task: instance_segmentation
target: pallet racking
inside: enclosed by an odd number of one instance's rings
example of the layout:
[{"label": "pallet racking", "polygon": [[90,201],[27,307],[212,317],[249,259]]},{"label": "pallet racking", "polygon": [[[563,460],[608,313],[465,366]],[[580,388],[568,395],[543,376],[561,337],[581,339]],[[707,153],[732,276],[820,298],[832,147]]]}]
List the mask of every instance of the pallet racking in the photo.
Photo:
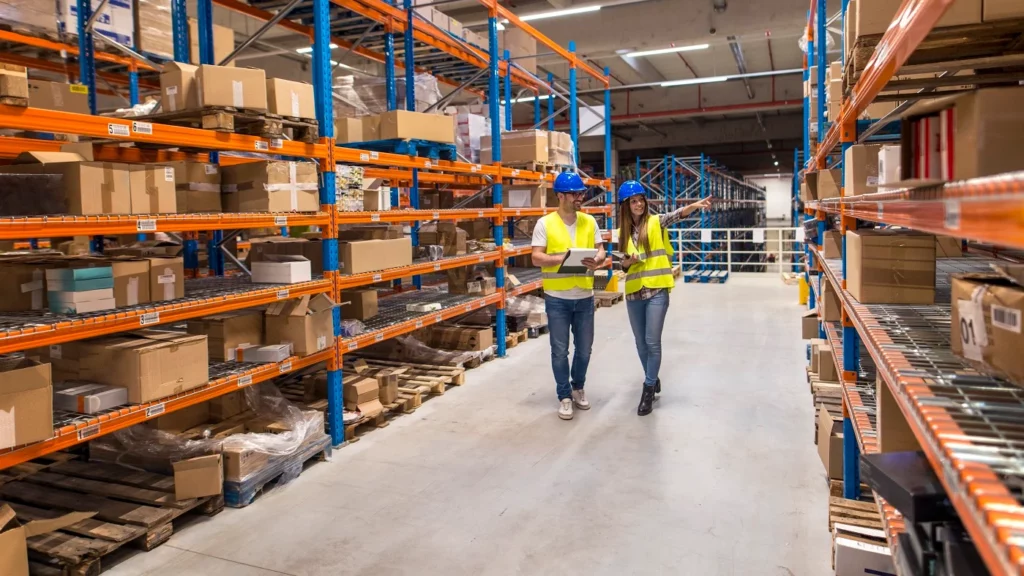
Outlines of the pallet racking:
[{"label": "pallet racking", "polygon": [[[820,282],[830,282],[841,297],[842,322],[820,324],[820,336],[832,342],[843,386],[843,493],[846,498],[858,498],[860,487],[859,454],[876,452],[871,388],[864,386],[865,375],[875,371],[893,397],[987,567],[994,574],[1024,574],[1024,549],[1019,542],[1019,528],[1024,520],[1024,499],[1020,490],[1020,456],[1008,429],[1021,421],[1011,414],[1024,408],[1024,396],[1019,387],[975,368],[949,351],[948,275],[986,267],[993,260],[982,257],[938,261],[936,305],[926,306],[894,305],[862,305],[845,290],[845,231],[856,229],[859,220],[900,226],[1018,249],[1024,246],[1024,222],[1018,217],[1024,205],[1024,173],[1014,173],[917,189],[852,196],[807,203],[803,210],[807,222],[816,230],[818,241],[806,243],[806,279],[812,287],[809,305],[814,308]],[[810,79],[807,64],[818,64],[818,126],[808,125],[810,98],[805,98],[804,150],[794,153],[794,164],[809,172],[843,165],[843,152],[857,142],[892,129],[891,121],[903,108],[873,123],[857,122],[859,116],[909,60],[951,4],[953,0],[905,0],[841,107],[836,123],[824,122],[824,70],[828,64],[820,41],[826,35],[825,1],[812,0],[807,29],[808,46],[804,80]],[[827,218],[837,217],[844,235],[842,259],[827,261],[820,257]],[[883,502],[882,515],[898,570],[900,550],[897,540],[904,527],[900,515]],[[794,181],[794,207],[799,206],[799,174]],[[955,70],[957,66],[938,63],[932,71]],[[821,135],[817,149],[811,147],[811,133]],[[843,1],[841,17],[846,19],[847,3]]]},{"label": "pallet racking", "polygon": [[[577,57],[572,43],[565,50],[493,1],[480,0],[488,9],[488,46],[474,46],[422,19],[409,0],[400,7],[376,0],[315,0],[306,12],[289,12],[297,2],[273,15],[270,1],[248,6],[234,0],[200,0],[197,5],[200,62],[212,63],[212,9],[213,3],[264,21],[303,34],[311,40],[312,78],[321,139],[311,144],[113,118],[0,105],[0,128],[40,132],[57,132],[97,138],[93,156],[102,161],[151,162],[184,159],[238,163],[247,159],[221,152],[257,153],[269,157],[315,160],[319,168],[320,211],[311,213],[277,213],[0,217],[0,239],[20,240],[52,236],[168,232],[184,233],[186,267],[197,268],[198,231],[213,232],[209,251],[212,277],[189,279],[186,299],[77,316],[28,313],[0,318],[0,352],[11,352],[270,303],[307,294],[326,293],[337,299],[343,289],[412,277],[419,288],[421,275],[482,262],[495,262],[497,292],[481,297],[446,295],[440,311],[425,314],[408,313],[395,305],[422,298],[424,293],[399,291],[381,299],[382,317],[367,322],[367,331],[350,339],[341,337],[341,311],[334,311],[335,343],[324,351],[271,364],[211,364],[211,381],[207,386],[155,402],[110,410],[96,415],[58,415],[53,439],[0,451],[0,468],[5,468],[286,373],[326,362],[328,387],[327,426],[335,445],[343,442],[341,368],[344,354],[489,305],[497,305],[497,355],[505,356],[505,299],[541,287],[536,278],[506,291],[505,272],[509,258],[529,253],[529,246],[505,247],[504,223],[511,218],[544,215],[554,208],[502,208],[502,186],[514,182],[551,182],[555,174],[502,166],[499,122],[492,122],[494,164],[448,161],[346,148],[334,142],[331,44],[385,64],[389,110],[396,108],[396,69],[403,68],[411,92],[413,72],[433,73],[443,82],[487,99],[491,118],[498,118],[501,105],[511,121],[511,85],[567,101],[574,146],[578,141],[576,83],[579,70],[607,86],[610,77]],[[419,221],[474,219],[492,220],[495,250],[363,274],[339,275],[337,225],[385,222],[410,224],[415,245]],[[242,279],[223,277],[223,261],[215,257],[223,230],[318,225],[323,231],[324,278],[292,285],[254,285]],[[133,104],[148,84],[137,73],[159,67],[150,58],[120,46],[126,56],[94,50],[92,34],[84,28],[91,9],[89,0],[78,0],[80,22],[76,46],[13,32],[0,32],[0,44],[29,46],[56,55],[62,51],[80,56],[77,78],[89,88],[94,112],[97,77],[109,80],[125,70]],[[367,175],[409,189],[409,208],[378,212],[339,212],[335,203],[335,166],[342,163],[363,165]],[[570,65],[566,86],[531,75],[498,49],[498,19],[523,30]],[[420,210],[419,188],[439,185],[491,191],[493,208]],[[172,0],[175,61],[189,60],[185,0]],[[23,151],[60,149],[55,141],[0,137],[0,158],[9,159]],[[35,69],[65,72],[65,65],[58,60],[32,57],[17,62]],[[605,166],[610,165],[610,109],[605,91]],[[586,177],[586,184],[611,190],[611,174]],[[588,213],[609,215],[610,207],[587,206]],[[97,61],[123,70],[97,70]],[[410,92],[407,102],[411,110],[416,100]],[[505,77],[504,101],[498,84]],[[534,99],[535,114],[539,114],[539,98]]]}]

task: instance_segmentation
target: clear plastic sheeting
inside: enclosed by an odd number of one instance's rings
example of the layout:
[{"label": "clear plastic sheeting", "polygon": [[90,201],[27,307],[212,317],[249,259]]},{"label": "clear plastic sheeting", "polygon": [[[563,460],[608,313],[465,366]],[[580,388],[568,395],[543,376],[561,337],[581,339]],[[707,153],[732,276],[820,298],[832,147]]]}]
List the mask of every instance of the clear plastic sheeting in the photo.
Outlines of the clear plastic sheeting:
[{"label": "clear plastic sheeting", "polygon": [[[359,117],[379,114],[388,111],[387,102],[386,79],[377,77],[349,76],[335,77],[333,91],[336,98],[335,117]],[[417,74],[414,79],[416,104],[415,110],[422,112],[437,102],[441,96],[435,76],[427,74]],[[405,110],[405,78],[396,78],[396,99],[397,109]]]},{"label": "clear plastic sheeting", "polygon": [[159,104],[159,100],[153,99],[143,103],[137,104],[129,108],[120,108],[110,115],[114,117],[123,118],[131,118],[149,115],[153,113]]},{"label": "clear plastic sheeting", "polygon": [[40,2],[36,0],[0,0],[0,21],[8,24],[16,30],[24,30],[32,32],[55,34],[57,30],[57,17],[56,4],[52,2]]},{"label": "clear plastic sheeting", "polygon": [[168,60],[173,59],[174,49],[171,4],[171,0],[138,0],[136,5],[137,15],[137,49],[144,53],[157,56]]}]

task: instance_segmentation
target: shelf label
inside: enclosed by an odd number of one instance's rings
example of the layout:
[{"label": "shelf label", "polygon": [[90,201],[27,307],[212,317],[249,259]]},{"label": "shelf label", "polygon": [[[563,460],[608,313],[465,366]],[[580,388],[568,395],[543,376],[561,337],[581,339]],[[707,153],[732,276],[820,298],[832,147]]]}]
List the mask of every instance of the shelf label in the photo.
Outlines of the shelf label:
[{"label": "shelf label", "polygon": [[517,215],[515,216],[520,216],[521,214],[521,210],[517,209],[515,214]]},{"label": "shelf label", "polygon": [[467,312],[472,311],[473,307],[472,303],[465,305],[465,309]]},{"label": "shelf label", "polygon": [[140,325],[143,326],[159,323],[160,317],[159,312],[152,312],[148,313],[145,313],[140,316]]},{"label": "shelf label", "polygon": [[358,344],[356,341],[352,341],[347,344],[347,349],[350,351],[356,350],[358,348]]},{"label": "shelf label", "polygon": [[428,168],[427,169],[432,168],[432,163],[430,160],[426,160],[425,162],[424,160],[424,168]]},{"label": "shelf label", "polygon": [[248,386],[252,384],[252,375],[246,375],[239,378],[237,382],[237,387],[243,387]]},{"label": "shelf label", "polygon": [[381,342],[384,338],[384,334],[382,333],[377,333],[374,337],[375,342]]},{"label": "shelf label", "polygon": [[289,295],[289,290],[287,289],[283,289],[285,290],[280,290],[276,292],[276,297],[279,301],[280,300],[288,299]]},{"label": "shelf label", "polygon": [[365,153],[360,153],[359,156],[360,161],[369,161],[370,157],[369,154]]},{"label": "shelf label", "polygon": [[471,166],[471,172],[475,173],[480,171],[481,167],[479,164],[475,164]]},{"label": "shelf label", "polygon": [[435,219],[439,219],[439,212],[435,211],[433,212],[432,213],[432,218]]},{"label": "shelf label", "polygon": [[484,263],[485,257],[482,255],[480,255],[478,258],[478,262],[482,263],[483,261]]},{"label": "shelf label", "polygon": [[879,220],[883,219],[884,211],[884,206],[882,202],[877,202],[877,217]]},{"label": "shelf label", "polygon": [[984,310],[981,302],[972,300],[958,300],[959,324],[960,337],[964,355],[968,360],[983,361],[982,351],[988,344],[985,322]]},{"label": "shelf label", "polygon": [[518,176],[520,172],[520,170],[518,169],[513,169],[511,173],[511,176],[514,177]]},{"label": "shelf label", "polygon": [[436,271],[440,271],[441,270],[441,266],[439,263],[435,263],[433,268],[435,272]]},{"label": "shelf label", "polygon": [[265,141],[260,140],[255,142],[255,150],[258,151],[267,151],[269,150],[269,146],[267,142]]},{"label": "shelf label", "polygon": [[279,149],[283,148],[283,138],[271,138],[269,146],[274,149]]},{"label": "shelf label", "polygon": [[442,314],[439,313],[435,315],[434,319],[436,323],[438,323],[442,322],[443,319]]},{"label": "shelf label", "polygon": [[115,123],[108,123],[108,135],[112,136],[116,136],[125,137],[130,136],[130,127],[127,125]]},{"label": "shelf label", "polygon": [[284,373],[292,371],[292,363],[290,360],[284,362],[279,365],[279,373]]},{"label": "shelf label", "polygon": [[81,441],[98,435],[100,431],[100,424],[94,424],[83,428],[78,431],[78,440]]},{"label": "shelf label", "polygon": [[947,229],[955,230],[959,230],[961,225],[961,205],[959,200],[955,199],[949,199],[944,202],[945,208],[945,213],[944,224]]},{"label": "shelf label", "polygon": [[484,212],[483,210],[479,210],[478,213],[478,217],[482,217],[484,216]]},{"label": "shelf label", "polygon": [[371,160],[375,160],[379,159],[379,152],[375,151],[371,151],[370,154],[370,158]]},{"label": "shelf label", "polygon": [[137,221],[137,232],[153,232],[157,230],[157,219],[141,219]]},{"label": "shelf label", "polygon": [[378,282],[382,281],[382,275],[379,273],[372,275],[372,281],[374,282]]},{"label": "shelf label", "polygon": [[421,320],[419,320],[415,322],[415,328],[422,328],[423,326],[423,321]]},{"label": "shelf label", "polygon": [[380,221],[380,214],[376,214],[375,212],[375,214],[371,214],[370,220],[372,221],[370,222],[376,222]]},{"label": "shelf label", "polygon": [[287,226],[288,222],[288,220],[287,216],[278,216],[274,218],[274,225],[277,226]]},{"label": "shelf label", "polygon": [[146,417],[150,418],[164,413],[166,408],[164,402],[156,405],[148,407],[146,410]]},{"label": "shelf label", "polygon": [[133,121],[131,126],[131,130],[137,134],[149,135],[153,135],[153,127],[151,123]]}]

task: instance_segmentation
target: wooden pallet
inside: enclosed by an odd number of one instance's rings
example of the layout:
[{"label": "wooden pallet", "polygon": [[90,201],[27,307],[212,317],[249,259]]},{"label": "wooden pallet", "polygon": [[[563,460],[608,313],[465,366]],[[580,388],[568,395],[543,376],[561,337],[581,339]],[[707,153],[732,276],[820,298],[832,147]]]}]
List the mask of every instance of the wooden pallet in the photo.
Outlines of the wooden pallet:
[{"label": "wooden pallet", "polygon": [[270,457],[266,466],[259,471],[255,471],[243,480],[239,481],[224,480],[224,501],[227,506],[238,508],[250,505],[271,486],[277,484],[283,479],[287,479],[301,473],[309,464],[329,459],[332,450],[331,437],[325,434],[320,437],[308,440],[293,453],[287,456]]},{"label": "wooden pallet", "polygon": [[520,343],[526,342],[529,338],[529,333],[528,329],[524,329],[517,332],[511,332],[506,335],[506,348],[514,348]]},{"label": "wooden pallet", "polygon": [[829,509],[828,528],[831,533],[836,523],[840,523],[855,526],[884,530],[883,522],[877,505],[873,498],[873,494],[865,485],[861,492],[863,496],[861,500],[851,500],[841,497],[841,482],[840,484],[840,495],[830,495],[829,502]]},{"label": "wooden pallet", "polygon": [[269,139],[284,138],[285,129],[291,129],[293,140],[314,144],[319,138],[317,121],[292,119],[259,111],[240,109],[228,107],[209,107],[201,109],[159,113],[139,118],[151,122],[199,128],[216,131],[251,135]]},{"label": "wooden pallet", "polygon": [[51,533],[28,538],[29,555],[33,563],[33,573],[52,571],[68,575],[99,574],[102,558],[128,545],[134,549],[151,550],[169,539],[173,532],[175,522],[187,514],[214,515],[224,508],[224,499],[220,496],[176,501],[174,495],[174,480],[172,476],[139,471],[112,464],[86,462],[71,458],[58,461],[50,460],[27,463],[38,465],[37,471],[31,472],[24,464],[16,478],[6,474],[0,493],[3,502],[9,504],[22,522],[55,518],[72,511],[97,512],[94,516]]},{"label": "wooden pallet", "polygon": [[512,162],[508,163],[502,162],[503,167],[528,171],[543,173],[549,173],[557,171],[557,166],[544,162]]},{"label": "wooden pallet", "polygon": [[549,332],[548,325],[540,325],[542,326],[529,327],[527,328],[528,332],[528,338],[532,339],[537,338]]},{"label": "wooden pallet", "polygon": [[[411,383],[416,384],[428,384],[432,386],[439,382],[456,386],[465,385],[465,369],[451,366],[409,363],[399,361],[367,358],[363,358],[369,368],[407,368],[406,372],[398,374],[400,387],[407,386]],[[436,394],[443,394],[443,391]]]},{"label": "wooden pallet", "polygon": [[609,307],[622,301],[624,297],[622,293],[618,292],[611,292],[595,291],[595,307]]},{"label": "wooden pallet", "polygon": [[[940,92],[956,93],[963,86],[999,84],[1004,83],[1014,84],[1024,78],[1024,19],[1016,19],[978,24],[938,28],[931,31],[883,90],[877,101],[906,100],[906,92],[923,88],[935,88]],[[844,95],[848,96],[850,90],[860,78],[867,64],[881,41],[883,34],[860,36],[848,57],[844,78]],[[905,78],[912,75],[934,75],[948,70],[960,72],[946,78]],[[903,91],[902,97],[897,96],[896,91]]]},{"label": "wooden pallet", "polygon": [[0,95],[0,104],[9,106],[22,107],[28,107],[28,99],[21,97],[6,96]]}]

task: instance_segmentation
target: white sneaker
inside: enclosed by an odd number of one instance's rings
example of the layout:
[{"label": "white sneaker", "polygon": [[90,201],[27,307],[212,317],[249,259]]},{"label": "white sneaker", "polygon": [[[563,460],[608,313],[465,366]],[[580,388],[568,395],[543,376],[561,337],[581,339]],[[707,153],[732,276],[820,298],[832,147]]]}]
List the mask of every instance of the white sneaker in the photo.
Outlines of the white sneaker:
[{"label": "white sneaker", "polygon": [[574,413],[573,404],[573,400],[569,399],[564,399],[560,401],[560,405],[558,413],[559,417],[564,420],[572,420]]},{"label": "white sneaker", "polygon": [[584,390],[577,390],[573,389],[572,392],[572,398],[574,405],[578,408],[582,410],[586,410],[590,409],[590,403],[586,398]]}]

